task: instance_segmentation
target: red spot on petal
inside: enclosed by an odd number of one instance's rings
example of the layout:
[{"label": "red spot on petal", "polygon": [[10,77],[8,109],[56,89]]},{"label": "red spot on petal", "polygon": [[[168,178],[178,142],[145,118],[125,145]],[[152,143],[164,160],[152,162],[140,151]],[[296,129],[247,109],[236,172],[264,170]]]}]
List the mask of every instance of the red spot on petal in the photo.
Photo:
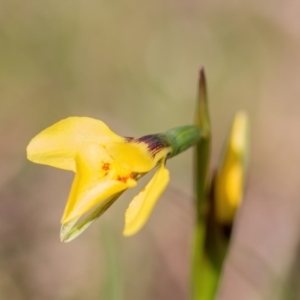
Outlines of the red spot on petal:
[{"label": "red spot on petal", "polygon": [[104,171],[109,171],[110,169],[110,164],[108,163],[103,163],[102,168]]},{"label": "red spot on petal", "polygon": [[132,172],[126,176],[119,176],[118,175],[117,180],[121,182],[126,183],[128,179],[134,179],[134,173]]},{"label": "red spot on petal", "polygon": [[130,176],[119,176],[118,175],[117,180],[121,182],[126,183],[129,177]]}]

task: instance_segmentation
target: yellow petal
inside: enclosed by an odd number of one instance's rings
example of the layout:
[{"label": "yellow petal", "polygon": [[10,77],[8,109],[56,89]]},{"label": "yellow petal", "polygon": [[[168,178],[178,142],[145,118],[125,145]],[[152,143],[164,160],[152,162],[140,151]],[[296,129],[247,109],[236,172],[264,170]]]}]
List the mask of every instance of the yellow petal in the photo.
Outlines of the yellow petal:
[{"label": "yellow petal", "polygon": [[[136,185],[136,181],[131,177],[130,171],[126,171],[110,160],[110,158],[102,147],[96,144],[90,144],[81,149],[76,158],[76,173],[67,204],[62,219],[62,224],[68,223],[74,219],[82,216],[104,200],[128,188]],[[106,164],[110,165],[111,170],[107,170],[103,168]]]},{"label": "yellow petal", "polygon": [[126,211],[125,218],[125,227],[123,233],[126,237],[134,234],[141,229],[142,226],[144,225],[153,209],[158,199],[166,187],[169,181],[169,170],[165,169],[163,163],[158,169],[154,176],[146,186],[131,202],[129,206]]},{"label": "yellow petal", "polygon": [[69,242],[73,240],[86,230],[89,226],[101,216],[119,197],[122,193],[122,192],[116,195],[104,200],[101,204],[97,206],[93,212],[89,214],[80,221],[79,222],[79,218],[76,218],[69,222],[65,224],[62,224],[60,234],[60,238],[61,242]]},{"label": "yellow petal", "polygon": [[219,222],[231,224],[235,215],[236,211],[240,204],[243,194],[244,183],[246,174],[248,153],[248,120],[247,116],[243,111],[236,114],[227,143],[227,145],[217,174],[214,188],[215,192],[216,208],[216,217]]},{"label": "yellow petal", "polygon": [[129,169],[137,173],[144,173],[148,172],[156,166],[157,162],[167,155],[170,151],[170,148],[162,148],[159,152],[154,155],[150,152],[146,143],[142,142],[137,143],[133,142],[124,142],[122,143],[109,143],[105,145],[107,151],[112,158],[125,168]]},{"label": "yellow petal", "polygon": [[78,149],[84,147],[85,144],[92,143],[96,143],[101,144],[109,142],[121,142],[125,139],[113,133],[102,121],[86,117],[71,117],[66,119],[65,119],[58,122],[44,130],[31,140],[27,148],[27,155],[28,159],[36,163],[44,164],[63,169],[75,171],[76,166],[74,159]]}]

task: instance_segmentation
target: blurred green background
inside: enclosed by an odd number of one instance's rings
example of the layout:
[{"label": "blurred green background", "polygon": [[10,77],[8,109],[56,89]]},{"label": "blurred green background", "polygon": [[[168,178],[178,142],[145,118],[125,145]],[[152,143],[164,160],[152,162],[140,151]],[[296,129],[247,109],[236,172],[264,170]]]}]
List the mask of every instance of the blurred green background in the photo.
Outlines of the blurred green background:
[{"label": "blurred green background", "polygon": [[25,149],[30,139],[44,128],[68,116],[88,116],[103,120],[117,133],[128,136],[136,136],[163,131],[175,126],[191,124],[193,120],[199,67],[205,65],[208,82],[211,116],[213,129],[212,166],[217,162],[235,110],[242,108],[249,112],[252,130],[251,166],[244,205],[239,213],[232,244],[217,299],[300,299],[299,243],[300,239],[300,133],[300,25],[298,1],[219,1],[166,1],[51,0],[40,1],[0,0],[0,280],[0,299],[39,299],[171,300],[189,299],[189,264],[193,223],[192,150],[169,161],[167,166],[171,171],[171,183],[144,229],[132,238],[122,238],[124,212],[130,200],[138,189],[125,194],[88,231],[73,242],[64,245],[59,242],[60,220],[73,177],[72,173],[30,163],[26,159]]}]

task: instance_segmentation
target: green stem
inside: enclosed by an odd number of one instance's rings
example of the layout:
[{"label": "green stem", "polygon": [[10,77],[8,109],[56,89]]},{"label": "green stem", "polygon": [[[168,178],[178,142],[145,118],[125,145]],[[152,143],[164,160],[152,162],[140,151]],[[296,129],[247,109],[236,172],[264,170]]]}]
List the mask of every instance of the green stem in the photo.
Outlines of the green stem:
[{"label": "green stem", "polygon": [[210,145],[211,137],[210,124],[207,101],[206,83],[205,78],[204,69],[201,68],[199,77],[198,94],[196,113],[196,123],[201,133],[200,139],[196,146],[195,153],[195,180],[196,204],[196,222],[194,235],[192,259],[191,296],[192,300],[206,300],[210,299],[205,296],[206,292],[205,292],[211,283],[210,276],[206,278],[203,275],[204,265],[206,260],[205,257],[206,221],[206,214],[208,203],[207,204],[208,192],[208,175],[210,152]]}]

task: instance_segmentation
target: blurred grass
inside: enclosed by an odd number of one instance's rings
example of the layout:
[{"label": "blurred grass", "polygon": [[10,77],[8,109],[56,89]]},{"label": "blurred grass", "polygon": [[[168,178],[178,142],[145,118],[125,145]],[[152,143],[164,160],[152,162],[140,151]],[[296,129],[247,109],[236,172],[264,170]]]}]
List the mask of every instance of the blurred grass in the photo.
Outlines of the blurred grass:
[{"label": "blurred grass", "polygon": [[120,248],[118,244],[117,238],[114,233],[110,228],[105,228],[105,232],[103,229],[103,237],[101,241],[105,249],[104,254],[106,262],[106,274],[104,284],[103,283],[104,288],[102,294],[102,299],[120,300],[124,299],[123,294],[124,296],[123,285],[123,271],[121,261]]},{"label": "blurred grass", "polygon": [[[0,0],[0,189],[0,266],[5,278],[0,286],[0,293],[3,299],[85,299],[99,299],[99,283],[105,279],[102,270],[105,259],[103,248],[99,245],[101,226],[106,221],[119,232],[118,241],[124,255],[121,259],[125,274],[130,273],[125,280],[124,299],[182,299],[187,299],[188,275],[187,266],[193,215],[191,203],[192,183],[191,151],[167,163],[171,170],[172,184],[182,193],[173,193],[172,187],[158,206],[145,230],[132,239],[122,239],[121,234],[124,211],[129,199],[124,197],[78,241],[66,246],[58,242],[59,221],[63,209],[72,175],[27,163],[25,159],[25,149],[29,139],[46,126],[70,115],[86,115],[104,120],[118,133],[126,135],[139,135],[162,131],[175,126],[192,123],[198,68],[204,64],[209,80],[213,134],[213,162],[218,157],[223,139],[235,111],[242,107],[249,112],[253,125],[253,157],[245,213],[241,212],[241,220],[236,236],[234,249],[248,245],[256,245],[256,249],[270,267],[275,279],[268,281],[267,271],[260,271],[257,261],[239,257],[246,267],[257,274],[263,290],[280,283],[295,286],[294,299],[297,299],[299,278],[298,271],[286,283],[285,279],[297,254],[299,239],[298,171],[299,159],[299,76],[300,70],[298,1],[288,1],[284,3],[253,1],[236,2],[232,0],[203,2],[195,1],[145,1],[129,0],[121,3],[112,1],[40,1]],[[237,294],[248,287],[238,284],[240,290],[231,287]],[[233,250],[232,258],[238,250]]]}]

